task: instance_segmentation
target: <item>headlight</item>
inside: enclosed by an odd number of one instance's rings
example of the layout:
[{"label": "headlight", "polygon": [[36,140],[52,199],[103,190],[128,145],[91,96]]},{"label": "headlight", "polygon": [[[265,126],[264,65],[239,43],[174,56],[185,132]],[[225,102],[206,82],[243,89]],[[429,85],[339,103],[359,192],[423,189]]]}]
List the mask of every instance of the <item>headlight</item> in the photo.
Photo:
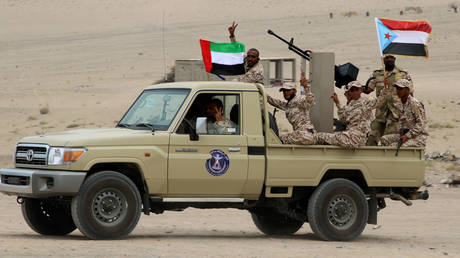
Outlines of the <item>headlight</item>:
[{"label": "headlight", "polygon": [[48,160],[48,165],[64,165],[69,164],[78,160],[86,151],[86,149],[82,148],[68,148],[52,147],[49,149]]}]

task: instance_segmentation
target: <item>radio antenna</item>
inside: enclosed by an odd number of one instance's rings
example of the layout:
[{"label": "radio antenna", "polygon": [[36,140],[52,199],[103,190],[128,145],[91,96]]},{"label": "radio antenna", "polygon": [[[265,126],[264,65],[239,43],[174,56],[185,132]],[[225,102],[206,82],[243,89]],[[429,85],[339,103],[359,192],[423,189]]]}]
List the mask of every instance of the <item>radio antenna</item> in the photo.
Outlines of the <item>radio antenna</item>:
[{"label": "radio antenna", "polygon": [[165,13],[163,10],[162,17],[162,37],[161,35],[162,41],[162,47],[163,57],[164,75],[164,82],[168,81],[167,80],[166,65],[166,59],[165,46],[164,41],[165,43],[164,36],[164,25]]}]

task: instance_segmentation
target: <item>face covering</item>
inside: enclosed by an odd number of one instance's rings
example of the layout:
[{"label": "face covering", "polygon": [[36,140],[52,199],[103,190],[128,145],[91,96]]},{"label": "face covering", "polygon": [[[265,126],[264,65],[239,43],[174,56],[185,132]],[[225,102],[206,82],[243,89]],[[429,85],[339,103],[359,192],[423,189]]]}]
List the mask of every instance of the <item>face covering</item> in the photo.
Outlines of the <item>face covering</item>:
[{"label": "face covering", "polygon": [[388,71],[392,71],[394,69],[395,65],[393,64],[386,64],[385,66],[385,70]]}]

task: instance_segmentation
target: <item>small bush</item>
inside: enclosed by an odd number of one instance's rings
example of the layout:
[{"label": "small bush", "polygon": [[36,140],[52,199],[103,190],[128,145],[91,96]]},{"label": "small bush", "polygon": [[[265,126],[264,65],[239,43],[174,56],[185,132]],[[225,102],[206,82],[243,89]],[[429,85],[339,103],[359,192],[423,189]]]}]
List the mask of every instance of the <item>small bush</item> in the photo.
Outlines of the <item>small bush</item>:
[{"label": "small bush", "polygon": [[43,114],[48,114],[49,113],[49,109],[47,105],[46,107],[44,107],[40,108],[40,114],[45,115]]},{"label": "small bush", "polygon": [[70,124],[66,127],[69,128],[73,128],[78,127],[81,125],[77,124]]},{"label": "small bush", "polygon": [[449,129],[456,128],[456,126],[450,123],[445,123],[433,122],[435,123],[430,123],[428,126],[429,128],[434,129],[438,129],[447,128]]}]

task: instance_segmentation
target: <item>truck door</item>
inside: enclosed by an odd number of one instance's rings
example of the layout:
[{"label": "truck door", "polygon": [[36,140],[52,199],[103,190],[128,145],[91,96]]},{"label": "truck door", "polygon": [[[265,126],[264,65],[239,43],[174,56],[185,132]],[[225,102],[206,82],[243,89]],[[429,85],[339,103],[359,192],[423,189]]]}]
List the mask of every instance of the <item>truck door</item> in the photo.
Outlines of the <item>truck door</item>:
[{"label": "truck door", "polygon": [[[240,93],[224,92],[213,93],[209,92],[203,92],[196,95],[188,109],[170,138],[170,143],[168,163],[168,195],[172,197],[186,194],[190,195],[206,197],[240,197],[247,179],[248,169],[247,137],[241,133],[241,116],[240,103],[241,97]],[[191,130],[195,130],[196,117],[208,117],[208,134],[200,134],[198,140],[190,140]],[[218,116],[221,121],[212,121]],[[220,112],[221,116],[215,113]]]}]

